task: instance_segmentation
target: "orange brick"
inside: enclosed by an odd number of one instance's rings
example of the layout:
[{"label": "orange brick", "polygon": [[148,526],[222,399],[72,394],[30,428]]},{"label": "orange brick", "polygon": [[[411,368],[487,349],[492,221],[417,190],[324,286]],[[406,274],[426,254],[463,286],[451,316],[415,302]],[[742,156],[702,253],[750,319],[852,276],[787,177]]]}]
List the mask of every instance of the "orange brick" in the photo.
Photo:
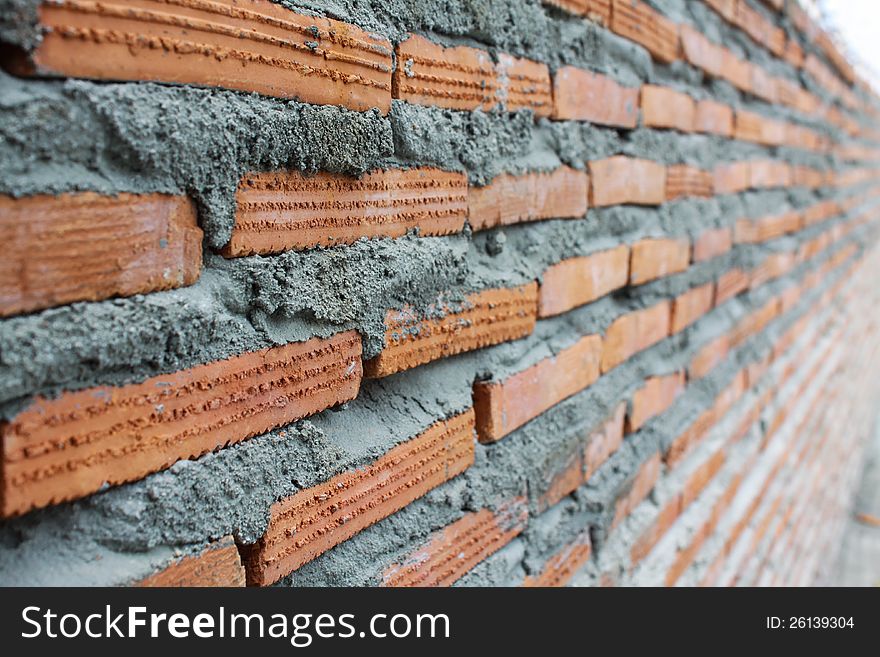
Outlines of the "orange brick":
[{"label": "orange brick", "polygon": [[111,80],[133,80],[213,86],[285,98],[294,98],[308,103],[341,105],[356,110],[378,109],[386,114],[391,106],[391,42],[349,24],[312,15],[302,15],[265,0],[238,0],[234,4],[193,0],[133,0],[123,3],[64,0],[42,4],[39,14],[43,37],[30,61],[18,63],[17,72]]},{"label": "orange brick", "polygon": [[606,332],[603,345],[602,372],[605,373],[625,361],[636,353],[653,345],[668,337],[670,331],[671,305],[668,300],[645,309],[635,311],[617,318],[609,327]]},{"label": "orange brick", "polygon": [[423,235],[448,235],[462,230],[467,212],[467,180],[465,175],[426,167],[407,170],[395,169],[374,171],[359,178],[327,173],[308,176],[298,172],[256,173],[245,176],[238,187],[236,218],[231,239],[223,253],[229,257],[257,254],[270,254],[291,250],[352,243],[363,237],[398,237],[415,228]]},{"label": "orange brick", "polygon": [[616,501],[615,512],[611,527],[615,527],[638,506],[640,502],[644,500],[656,484],[660,471],[661,459],[659,453],[654,455],[640,467],[627,492]]},{"label": "orange brick", "polygon": [[626,128],[635,128],[638,121],[638,101],[639,89],[622,86],[607,76],[570,66],[566,66],[559,69],[554,76],[553,85],[554,113],[553,118],[563,120],[580,120],[603,125]]},{"label": "orange brick", "polygon": [[589,19],[606,26],[610,23],[611,17],[611,8],[612,0],[542,0],[546,4],[553,5],[561,8],[573,14],[587,17]]},{"label": "orange brick", "polygon": [[632,564],[636,565],[648,555],[654,546],[671,527],[680,514],[680,496],[675,496],[661,508],[655,519],[633,544],[630,552]]},{"label": "orange brick", "polygon": [[113,485],[136,480],[152,472],[165,469],[177,461],[192,458],[260,434],[356,397],[361,379],[361,343],[358,333],[349,331],[327,339],[316,339],[249,353],[121,387],[103,387],[65,393],[54,399],[37,398],[2,428],[2,513],[4,517],[93,493],[107,483]]},{"label": "orange brick", "polygon": [[403,562],[389,567],[383,575],[382,586],[401,587],[432,587],[449,586],[459,579],[479,563],[506,545],[524,530],[529,515],[525,498],[517,498],[501,505],[495,512],[487,508],[467,515],[439,531],[423,546],[415,551]]},{"label": "orange brick", "polygon": [[785,140],[786,128],[785,124],[767,119],[755,113],[741,110],[736,112],[734,135],[736,139],[767,145],[781,145]]},{"label": "orange brick", "polygon": [[626,410],[626,402],[621,402],[614,411],[590,437],[587,443],[584,453],[584,482],[588,481],[601,465],[606,462],[609,457],[617,451],[623,442]]},{"label": "orange brick", "polygon": [[175,561],[160,571],[138,582],[137,586],[148,587],[245,587],[245,572],[241,562],[237,546],[231,536],[227,536],[213,543],[197,555],[184,557]]},{"label": "orange brick", "polygon": [[482,187],[471,186],[468,190],[468,213],[470,225],[475,231],[498,226],[552,218],[581,218],[587,213],[588,187],[587,173],[563,166],[549,173],[531,173],[517,176],[506,174],[496,177],[489,185]]},{"label": "orange brick", "polygon": [[714,297],[714,283],[708,283],[691,289],[675,298],[673,302],[671,332],[674,334],[679,332],[696,321],[705,314],[713,307]]},{"label": "orange brick", "polygon": [[693,358],[688,369],[688,375],[690,379],[699,379],[704,377],[708,374],[719,364],[726,359],[729,352],[729,338],[726,334],[716,338],[701,348]]},{"label": "orange brick", "polygon": [[790,166],[786,163],[773,160],[754,160],[749,163],[749,186],[754,189],[773,187],[784,187],[790,185],[791,175]]},{"label": "orange brick", "polygon": [[565,586],[579,569],[587,563],[592,553],[591,541],[589,531],[587,530],[576,536],[575,540],[565,546],[548,560],[541,571],[535,575],[526,577],[523,586],[530,587],[558,587]]},{"label": "orange brick", "polygon": [[712,172],[704,171],[697,168],[685,165],[672,165],[667,168],[666,187],[666,199],[669,201],[684,197],[711,197],[714,193]]},{"label": "orange brick", "polygon": [[638,285],[672,274],[679,273],[687,269],[691,260],[690,249],[690,243],[687,238],[671,239],[655,239],[651,238],[641,240],[632,245],[630,263],[630,285]]},{"label": "orange brick", "polygon": [[318,485],[302,490],[272,505],[268,527],[263,537],[244,552],[248,584],[264,586],[272,584],[329,549],[350,538],[366,528],[396,512],[441,484],[464,472],[474,461],[474,415],[472,409],[446,420],[437,422],[420,434],[400,444],[367,466],[337,475]]},{"label": "orange brick", "polygon": [[644,85],[641,90],[641,104],[643,124],[648,127],[675,129],[682,132],[690,132],[694,130],[694,125],[696,106],[694,100],[686,94],[664,87],[653,85]]},{"label": "orange brick", "polygon": [[729,137],[733,135],[733,112],[732,108],[724,104],[709,100],[702,100],[697,102],[694,121],[694,130],[698,132]]},{"label": "orange brick", "polygon": [[735,162],[730,164],[717,166],[713,172],[713,187],[715,194],[727,194],[738,193],[749,189],[751,179],[750,162]]},{"label": "orange brick", "polygon": [[719,228],[703,231],[694,243],[693,252],[693,262],[701,262],[712,259],[730,251],[732,247],[733,237],[731,228]]},{"label": "orange brick", "polygon": [[722,77],[739,90],[747,92],[751,92],[751,64],[747,61],[742,60],[737,57],[730,51],[725,49],[722,54]]},{"label": "orange brick", "polygon": [[602,353],[602,342],[599,336],[589,335],[582,338],[572,346],[502,381],[488,382],[478,382],[474,384],[474,399],[477,422],[477,431],[480,442],[486,443],[498,440],[560,402],[592,384],[599,377],[599,365]]},{"label": "orange brick", "polygon": [[735,230],[734,239],[735,243],[758,243],[777,238],[788,233],[794,232],[800,229],[802,224],[801,215],[797,212],[789,212],[780,215],[765,217],[756,220],[744,219],[737,220]]},{"label": "orange brick", "polygon": [[629,412],[626,419],[626,433],[631,433],[637,431],[649,420],[667,410],[684,390],[685,382],[684,372],[680,371],[669,375],[646,378],[644,385],[635,392],[632,398]]},{"label": "orange brick", "polygon": [[[468,296],[462,310],[448,313],[441,319],[420,319],[411,308],[389,311],[386,320],[386,346],[380,354],[365,363],[365,374],[370,377],[382,377],[441,358],[524,337],[533,331],[537,316],[537,283],[530,283],[519,287],[486,290]],[[433,314],[449,309],[435,308]]]},{"label": "orange brick", "polygon": [[539,290],[538,316],[542,318],[559,314],[590,302],[626,285],[629,278],[629,247],[624,244],[615,248],[584,256],[567,259],[553,265],[544,272]]},{"label": "orange brick", "polygon": [[778,93],[778,89],[775,78],[768,73],[760,66],[756,65],[751,65],[751,93],[769,103],[774,104],[779,103]]},{"label": "orange brick", "polygon": [[678,26],[672,21],[668,20],[639,0],[613,0],[612,5],[611,26],[612,31],[645,47],[655,59],[665,63],[670,63],[678,59],[679,51],[679,45]]},{"label": "orange brick", "polygon": [[665,201],[666,169],[663,165],[652,161],[620,156],[616,156],[601,160],[589,162],[591,193],[591,204],[595,207],[622,204],[658,205]]},{"label": "orange brick", "polygon": [[739,0],[705,0],[705,4],[709,6],[728,22],[732,24],[735,24],[737,12],[736,9]]},{"label": "orange brick", "polygon": [[669,467],[673,467],[682,461],[695,445],[700,442],[717,421],[718,415],[714,406],[701,413],[690,426],[671,443],[665,455],[664,459]]},{"label": "orange brick", "polygon": [[723,449],[717,451],[694,471],[686,480],[682,490],[681,504],[683,509],[687,508],[699,495],[723,466],[725,459],[725,453]]},{"label": "orange brick", "polygon": [[749,287],[749,277],[742,269],[734,268],[723,274],[718,280],[716,288],[716,295],[715,304],[719,305],[725,301],[737,295]]},{"label": "orange brick", "polygon": [[708,40],[702,33],[688,25],[682,25],[680,28],[682,48],[685,60],[692,65],[700,69],[712,77],[721,77],[723,69],[723,55],[724,49]]},{"label": "orange brick", "polygon": [[530,109],[538,116],[550,116],[553,112],[552,88],[549,69],[547,65],[525,59],[513,57],[505,53],[499,53],[496,67],[498,88],[496,92],[497,102],[505,109],[512,112],[524,109]]},{"label": "orange brick", "polygon": [[783,54],[783,58],[790,64],[796,68],[800,68],[803,64],[804,56],[803,51],[799,44],[793,39],[788,39],[785,44],[785,48]]},{"label": "orange brick", "polygon": [[3,260],[0,264],[0,316],[33,311],[77,301],[95,301],[117,296],[128,296],[189,285],[195,282],[200,274],[202,231],[197,227],[195,207],[188,198],[161,194],[102,196],[92,193],[76,193],[57,196],[38,196],[16,199],[0,195],[0,225],[5,239]]}]

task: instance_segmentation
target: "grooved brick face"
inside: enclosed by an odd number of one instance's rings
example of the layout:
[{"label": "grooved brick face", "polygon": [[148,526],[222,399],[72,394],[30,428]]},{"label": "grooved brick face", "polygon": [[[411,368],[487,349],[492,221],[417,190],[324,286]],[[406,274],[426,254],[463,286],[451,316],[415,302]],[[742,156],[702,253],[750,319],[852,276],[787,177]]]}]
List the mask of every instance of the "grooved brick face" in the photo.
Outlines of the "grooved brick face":
[{"label": "grooved brick face", "polygon": [[153,81],[219,87],[321,104],[336,104],[360,111],[376,108],[387,114],[391,98],[391,45],[388,40],[342,22],[314,16],[303,16],[266,0],[238,0],[206,3],[198,0],[139,0],[92,2],[85,0],[61,0],[44,3],[39,10],[43,39],[29,61],[19,65],[18,72],[114,80]]},{"label": "grooved brick face", "polygon": [[644,239],[632,245],[630,263],[630,285],[638,285],[672,274],[679,273],[687,269],[690,263],[690,241],[686,238],[678,239]]},{"label": "grooved brick face", "polygon": [[671,332],[674,334],[679,332],[696,321],[712,308],[714,299],[714,283],[708,283],[691,289],[675,298],[673,303]]},{"label": "grooved brick face", "polygon": [[690,132],[694,130],[695,109],[696,109],[694,100],[686,94],[664,87],[653,85],[644,85],[641,90],[641,104],[643,124],[648,127],[675,129],[684,132]]},{"label": "grooved brick face", "polygon": [[679,54],[679,43],[678,26],[673,22],[665,18],[644,3],[638,0],[612,0],[611,30],[617,34],[633,41],[645,47],[656,60],[666,63],[670,63],[676,60]]},{"label": "grooved brick face", "polygon": [[404,507],[434,488],[463,472],[474,462],[474,415],[471,409],[463,413],[436,423],[420,434],[395,447],[374,462],[362,468],[337,475],[325,482],[299,492],[273,505],[266,534],[245,552],[248,584],[264,586],[272,584],[329,549]]},{"label": "grooved brick face", "polygon": [[624,244],[618,247],[584,256],[567,259],[553,265],[544,272],[539,290],[539,300],[538,315],[543,318],[559,314],[590,302],[626,285],[629,277],[629,247]]},{"label": "grooved brick face", "polygon": [[580,120],[607,126],[627,128],[635,128],[638,121],[639,89],[622,86],[607,76],[571,66],[566,66],[559,69],[554,76],[553,85],[554,113],[552,118],[567,120]]},{"label": "grooved brick face", "polygon": [[672,165],[667,168],[665,199],[670,201],[685,197],[697,197],[708,198],[714,195],[713,176],[712,172],[706,171],[686,165]]},{"label": "grooved brick face", "polygon": [[669,301],[664,301],[648,308],[635,311],[617,318],[607,330],[604,339],[601,371],[605,373],[626,360],[636,353],[653,345],[669,336],[670,331],[671,305]]},{"label": "grooved brick face", "polygon": [[665,201],[666,169],[663,165],[652,161],[620,156],[616,156],[602,160],[591,161],[589,165],[592,205],[596,207],[621,204],[658,205]]},{"label": "grooved brick face", "polygon": [[717,135],[726,137],[730,137],[733,133],[734,114],[732,108],[726,105],[710,100],[699,100],[696,105],[694,121],[694,130],[698,132]]},{"label": "grooved brick face", "polygon": [[632,398],[630,409],[626,419],[626,433],[636,432],[649,420],[667,410],[684,390],[685,382],[684,370],[669,375],[652,377],[645,380],[645,384],[635,392]]},{"label": "grooved brick face", "polygon": [[160,571],[138,582],[138,587],[245,587],[245,572],[241,562],[238,549],[232,537],[226,536],[206,548],[197,555],[187,556],[176,561]]},{"label": "grooved brick face", "polygon": [[551,116],[553,109],[552,86],[548,67],[544,64],[520,58],[516,58],[502,52],[498,56],[497,71],[499,88],[496,93],[497,102],[510,112],[529,108],[538,116]]},{"label": "grooved brick face", "polygon": [[415,228],[425,236],[446,235],[462,231],[467,211],[467,180],[465,175],[427,167],[407,170],[379,170],[358,178],[326,172],[309,177],[299,172],[256,173],[245,176],[238,187],[236,217],[231,239],[224,251],[225,255],[232,257],[256,254],[271,254],[291,250],[352,243],[363,237],[398,237]]},{"label": "grooved brick face", "polygon": [[556,356],[542,360],[533,366],[502,381],[492,382],[478,382],[474,384],[474,399],[479,440],[484,443],[496,441],[563,400],[592,384],[599,377],[599,364],[602,352],[602,339],[595,335],[587,335],[572,346],[559,352]]},{"label": "grooved brick face", "polygon": [[444,357],[524,337],[533,331],[537,317],[537,283],[530,283],[519,287],[492,289],[469,295],[462,310],[450,313],[441,319],[420,320],[412,310],[390,311],[386,318],[386,347],[379,355],[365,363],[366,374],[371,377],[382,377]]},{"label": "grooved brick face", "polygon": [[382,585],[394,587],[438,587],[451,585],[479,563],[503,547],[524,530],[528,519],[528,508],[525,498],[516,498],[500,505],[496,511],[485,509],[467,514],[459,520],[435,533],[429,541],[411,554],[401,563],[392,565],[383,574]]},{"label": "grooved brick face", "polygon": [[553,218],[578,218],[586,215],[588,196],[588,178],[586,173],[567,167],[561,167],[549,173],[531,173],[519,176],[502,174],[485,187],[471,186],[468,191],[468,218],[471,226],[475,231],[497,226]]},{"label": "grooved brick face", "polygon": [[93,493],[107,483],[113,485],[140,479],[147,474],[167,468],[178,460],[192,458],[262,433],[356,397],[361,379],[361,342],[358,334],[351,330],[328,339],[316,339],[250,353],[125,386],[96,388],[63,394],[54,400],[38,398],[2,427],[2,513],[4,517]]},{"label": "grooved brick face", "polygon": [[692,256],[694,262],[702,262],[724,254],[731,250],[733,241],[733,233],[731,228],[719,228],[703,231],[694,243]]},{"label": "grooved brick face", "polygon": [[189,285],[195,282],[200,274],[202,231],[197,227],[195,207],[189,198],[162,194],[103,196],[92,192],[54,196],[36,196],[17,199],[0,195],[0,228],[5,238],[3,259],[0,263],[0,316],[33,311],[77,301],[95,301],[117,296],[128,296]]}]

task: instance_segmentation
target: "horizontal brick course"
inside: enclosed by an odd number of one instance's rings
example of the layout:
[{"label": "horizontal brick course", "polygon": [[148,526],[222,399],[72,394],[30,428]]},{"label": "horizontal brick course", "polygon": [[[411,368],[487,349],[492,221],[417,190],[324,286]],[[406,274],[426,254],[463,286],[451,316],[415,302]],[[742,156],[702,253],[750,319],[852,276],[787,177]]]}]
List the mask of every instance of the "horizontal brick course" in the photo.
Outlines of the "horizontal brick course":
[{"label": "horizontal brick course", "polygon": [[626,128],[635,128],[638,121],[639,89],[626,87],[604,75],[570,66],[563,66],[555,74],[553,80],[554,118],[564,120],[581,120],[608,126]]},{"label": "horizontal brick course", "polygon": [[604,337],[603,347],[602,368],[603,373],[612,369],[636,353],[653,345],[667,337],[670,331],[671,305],[667,300],[648,308],[631,312],[618,318],[609,326]]},{"label": "horizontal brick course", "polygon": [[712,308],[714,303],[715,287],[714,283],[707,283],[691,289],[675,298],[673,302],[672,312],[671,333],[676,334],[695,322]]},{"label": "horizontal brick course", "polygon": [[668,375],[649,377],[644,384],[633,395],[626,421],[626,432],[630,433],[638,430],[648,421],[668,409],[679,395],[683,392],[685,383],[685,373],[681,371]]},{"label": "horizontal brick course", "polygon": [[639,0],[612,0],[611,30],[617,34],[633,41],[645,47],[655,59],[661,62],[670,63],[676,60],[679,54],[679,47],[678,26],[673,22],[665,18],[645,4]]},{"label": "horizontal brick course", "polygon": [[682,272],[688,268],[691,259],[690,244],[689,240],[685,238],[672,239],[666,238],[651,238],[638,241],[631,248],[630,273],[630,285],[639,285],[669,275]]},{"label": "horizontal brick course", "polygon": [[626,285],[629,278],[629,246],[622,245],[611,249],[597,252],[589,255],[567,259],[553,265],[544,272],[539,290],[538,316],[543,318],[559,314],[590,302]]}]

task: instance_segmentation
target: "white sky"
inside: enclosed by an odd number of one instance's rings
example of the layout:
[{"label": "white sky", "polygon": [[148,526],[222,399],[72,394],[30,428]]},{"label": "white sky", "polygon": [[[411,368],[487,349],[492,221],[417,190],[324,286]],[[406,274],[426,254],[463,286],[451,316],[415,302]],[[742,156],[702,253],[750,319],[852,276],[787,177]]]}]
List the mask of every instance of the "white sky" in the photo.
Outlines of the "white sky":
[{"label": "white sky", "polygon": [[824,0],[821,4],[824,8],[830,27],[836,28],[840,33],[843,43],[867,68],[863,73],[874,85],[875,90],[880,90],[880,43],[880,0]]}]

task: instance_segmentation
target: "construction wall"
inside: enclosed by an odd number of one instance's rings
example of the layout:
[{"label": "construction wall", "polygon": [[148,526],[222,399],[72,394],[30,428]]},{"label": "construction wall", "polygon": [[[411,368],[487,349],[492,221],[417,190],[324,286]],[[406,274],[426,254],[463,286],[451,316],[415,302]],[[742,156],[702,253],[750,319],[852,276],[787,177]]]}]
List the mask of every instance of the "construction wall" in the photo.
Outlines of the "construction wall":
[{"label": "construction wall", "polygon": [[0,222],[5,240],[0,272],[0,584],[201,585],[543,585],[806,584],[823,581],[829,570],[876,411],[878,330],[880,103],[828,38],[792,0],[387,0],[0,0]]}]

